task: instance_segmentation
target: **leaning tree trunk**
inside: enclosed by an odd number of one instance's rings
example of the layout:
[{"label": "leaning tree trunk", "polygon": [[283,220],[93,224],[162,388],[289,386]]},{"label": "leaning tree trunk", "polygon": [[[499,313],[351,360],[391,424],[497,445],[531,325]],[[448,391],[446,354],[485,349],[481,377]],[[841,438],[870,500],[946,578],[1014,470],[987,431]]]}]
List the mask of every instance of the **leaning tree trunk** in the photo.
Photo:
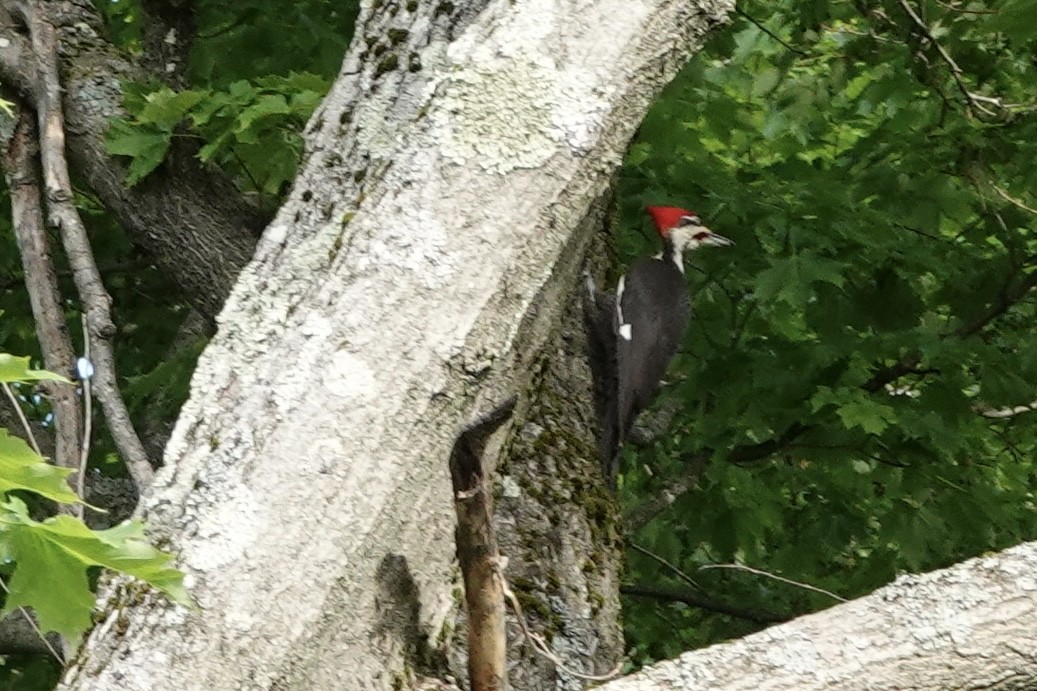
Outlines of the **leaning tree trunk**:
[{"label": "leaning tree trunk", "polygon": [[[365,8],[339,80],[307,129],[309,152],[289,199],[267,230],[220,317],[220,330],[199,363],[188,401],[167,450],[166,467],[144,501],[146,518],[178,554],[199,608],[185,611],[120,580],[105,587],[100,621],[63,680],[66,689],[399,688],[413,673],[446,674],[457,608],[452,500],[447,461],[456,433],[466,421],[514,392],[521,398],[496,473],[502,549],[513,562],[508,572],[538,627],[564,661],[580,671],[603,671],[619,656],[616,555],[611,514],[594,467],[588,389],[571,295],[611,173],[653,96],[709,30],[732,9],[729,0],[661,0],[387,1]],[[525,688],[553,688],[557,672],[539,661],[513,674]]]}]

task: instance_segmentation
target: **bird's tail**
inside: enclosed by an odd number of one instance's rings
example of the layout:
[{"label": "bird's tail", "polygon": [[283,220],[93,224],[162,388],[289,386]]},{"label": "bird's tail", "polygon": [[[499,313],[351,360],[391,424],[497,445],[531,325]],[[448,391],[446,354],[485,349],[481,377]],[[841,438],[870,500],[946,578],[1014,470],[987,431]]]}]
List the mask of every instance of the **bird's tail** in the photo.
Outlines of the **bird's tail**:
[{"label": "bird's tail", "polygon": [[618,385],[616,358],[614,315],[615,295],[597,290],[592,277],[585,270],[584,274],[588,295],[584,302],[584,318],[588,336],[588,352],[594,388],[595,408],[599,426],[599,452],[603,475],[611,488],[615,488],[618,469],[618,451],[621,443],[617,404]]}]

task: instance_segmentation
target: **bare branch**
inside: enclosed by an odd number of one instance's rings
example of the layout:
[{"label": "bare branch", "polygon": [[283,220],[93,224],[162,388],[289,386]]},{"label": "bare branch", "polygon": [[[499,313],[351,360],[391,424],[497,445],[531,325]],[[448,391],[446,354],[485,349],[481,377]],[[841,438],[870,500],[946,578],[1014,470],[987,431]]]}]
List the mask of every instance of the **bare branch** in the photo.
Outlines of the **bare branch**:
[{"label": "bare branch", "polygon": [[688,575],[687,573],[669,561],[657,554],[635,543],[630,543],[628,547],[654,560],[673,572],[673,573],[696,589],[703,590],[702,586]]},{"label": "bare branch", "polygon": [[20,2],[17,7],[28,28],[37,62],[36,108],[41,136],[41,155],[50,221],[59,229],[62,240],[85,311],[95,350],[96,390],[115,443],[139,489],[145,489],[153,480],[153,470],[130,421],[129,415],[117,386],[112,340],[116,331],[110,312],[110,299],[104,287],[91,250],[88,236],[74,204],[65,153],[65,137],[57,62],[57,45],[54,26],[48,22],[37,2]]},{"label": "bare branch", "polygon": [[[52,643],[40,628],[36,621],[25,607],[18,607],[17,613],[9,614],[4,623],[6,629],[9,625],[8,620],[14,617],[21,616],[48,652],[60,663],[64,664],[65,659],[56,649]],[[0,587],[6,595],[9,595],[9,590],[5,582],[0,577]]]},{"label": "bare branch", "polygon": [[[30,112],[17,104],[18,118],[15,130],[3,151],[3,165],[11,199],[13,223],[37,335],[43,354],[44,367],[54,372],[67,374],[75,357],[64,314],[60,292],[43,221],[40,177],[37,160],[38,153],[36,129]],[[55,432],[55,464],[74,469],[82,438],[80,423],[80,403],[72,386],[58,382],[41,383],[53,406]]]},{"label": "bare branch", "polygon": [[[85,375],[80,371],[84,404],[83,427],[83,437],[78,467],[78,476],[76,480],[76,491],[78,496],[85,501],[85,480],[92,434],[92,372]],[[83,358],[90,364],[91,350],[91,340],[86,315],[81,314],[84,343]],[[78,505],[79,516],[82,520],[84,513],[84,505]],[[144,488],[138,487],[138,492]]]},{"label": "bare branch", "polygon": [[767,577],[785,583],[808,590],[823,594],[841,602],[847,602],[848,600],[836,594],[824,589],[815,586],[790,579],[765,571],[741,564],[733,563],[728,564],[709,564],[699,567],[699,570],[718,569],[728,569],[745,571],[750,573]]},{"label": "bare branch", "polygon": [[974,410],[984,417],[991,419],[1001,419],[1013,417],[1024,413],[1037,411],[1037,400],[1026,404],[1015,406],[1000,408],[994,408],[981,404],[974,407]]},{"label": "bare branch", "polygon": [[472,691],[498,691],[507,687],[507,656],[504,596],[504,588],[500,567],[501,559],[492,520],[492,497],[487,486],[487,472],[483,462],[483,452],[489,437],[509,419],[516,403],[514,396],[488,414],[472,422],[457,436],[451,453],[450,466],[458,525],[456,533],[457,551],[465,588],[465,598],[468,617],[468,671]]},{"label": "bare branch", "polygon": [[746,19],[767,35],[783,46],[789,51],[801,56],[807,56],[806,52],[791,45],[769,29],[756,19],[742,10],[736,7],[735,12]]},{"label": "bare branch", "polygon": [[786,622],[792,619],[792,615],[785,615],[767,611],[743,608],[716,601],[689,590],[682,590],[639,584],[620,586],[620,592],[626,596],[647,598],[671,602],[681,602],[702,610],[760,624],[769,624]]},{"label": "bare branch", "polygon": [[1037,286],[1037,270],[1024,277],[1022,281],[1013,286],[1006,286],[998,293],[998,297],[986,312],[972,322],[955,330],[954,335],[960,338],[964,338],[976,334],[992,321],[1007,312],[1010,308],[1021,300],[1032,290]]},{"label": "bare branch", "polygon": [[36,440],[30,424],[24,413],[16,396],[7,382],[0,382],[2,387],[10,402],[13,409],[17,415],[31,447],[36,454],[42,456],[40,447]]},{"label": "bare branch", "polygon": [[1037,215],[1037,210],[1027,205],[1018,199],[1010,195],[1004,190],[991,182],[991,186],[999,196],[1001,196],[1004,200],[1017,207],[1032,214]]},{"label": "bare branch", "polygon": [[965,98],[967,106],[990,116],[997,116],[995,112],[983,106],[982,101],[993,104],[1004,110],[1005,108],[1000,99],[986,97],[973,93],[964,82],[964,73],[948,52],[936,39],[925,22],[915,11],[906,0],[898,0],[898,3],[919,31],[936,50],[942,59],[946,63],[953,78],[959,90]]},{"label": "bare branch", "polygon": [[499,575],[504,592],[515,613],[524,636],[536,653],[550,660],[561,672],[581,680],[603,682],[612,679],[619,675],[624,663],[622,660],[611,670],[607,673],[602,675],[594,675],[578,672],[565,666],[564,662],[552,651],[542,636],[530,630],[526,624],[525,615],[516,596],[501,573]]}]

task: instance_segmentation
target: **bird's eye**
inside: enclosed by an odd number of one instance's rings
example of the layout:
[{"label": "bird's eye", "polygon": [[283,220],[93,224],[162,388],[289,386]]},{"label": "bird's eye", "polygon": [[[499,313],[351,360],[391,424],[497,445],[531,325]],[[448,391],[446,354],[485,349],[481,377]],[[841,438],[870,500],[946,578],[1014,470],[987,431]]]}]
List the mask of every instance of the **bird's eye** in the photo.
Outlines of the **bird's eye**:
[{"label": "bird's eye", "polygon": [[702,226],[701,221],[698,216],[682,216],[680,219],[680,224],[686,226]]}]

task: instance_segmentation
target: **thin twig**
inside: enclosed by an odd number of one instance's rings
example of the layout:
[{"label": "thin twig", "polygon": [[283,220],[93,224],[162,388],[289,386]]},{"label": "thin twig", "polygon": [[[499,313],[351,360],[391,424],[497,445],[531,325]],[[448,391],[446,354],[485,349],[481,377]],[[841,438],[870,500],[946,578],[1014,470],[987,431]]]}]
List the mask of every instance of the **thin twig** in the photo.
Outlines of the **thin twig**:
[{"label": "thin twig", "polygon": [[815,586],[790,579],[765,571],[753,568],[742,564],[732,563],[728,564],[708,564],[699,567],[699,570],[718,569],[728,569],[745,571],[754,574],[763,576],[801,588],[823,594],[841,602],[847,602],[847,599],[829,591]]},{"label": "thin twig", "polygon": [[628,547],[656,561],[671,570],[679,577],[700,591],[705,591],[699,583],[698,583],[685,572],[675,565],[659,555],[635,543],[630,543]]},{"label": "thin twig", "polygon": [[805,51],[798,49],[788,43],[774,33],[753,17],[736,6],[735,12],[749,21],[766,34],[790,51],[802,56],[808,55]]},{"label": "thin twig", "polygon": [[93,255],[86,230],[73,202],[73,195],[65,153],[65,138],[59,77],[56,31],[46,18],[41,3],[24,1],[17,4],[17,10],[28,28],[36,64],[36,108],[41,136],[41,156],[50,220],[59,230],[77,289],[83,303],[95,351],[96,391],[114,441],[139,491],[143,492],[152,482],[154,473],[143,447],[132,426],[128,411],[118,388],[112,344],[116,329],[111,317],[110,298],[105,289]]},{"label": "thin twig", "polygon": [[1027,205],[1020,200],[1010,195],[1004,190],[991,182],[991,186],[999,196],[1016,207],[1035,215],[1037,215],[1037,209],[1031,207]]},{"label": "thin twig", "polygon": [[[40,628],[35,620],[25,607],[18,607],[19,611],[36,634],[37,634],[53,657],[61,664],[65,663],[64,658],[56,651]],[[0,587],[8,596],[10,592],[5,582],[0,577]]]},{"label": "thin twig", "polygon": [[0,386],[2,386],[10,401],[12,406],[22,425],[31,447],[36,454],[42,456],[40,448],[36,440],[31,427],[26,417],[16,396],[7,382],[0,382]]},{"label": "thin twig", "polygon": [[991,15],[998,14],[1000,10],[982,10],[968,9],[949,3],[936,0],[936,4],[951,11],[963,14],[984,15]]},{"label": "thin twig", "polygon": [[621,672],[624,661],[622,660],[609,672],[603,675],[591,675],[578,672],[567,667],[561,659],[551,650],[542,636],[531,631],[526,624],[524,613],[518,600],[503,574],[498,563],[497,576],[500,580],[504,594],[512,607],[524,636],[535,652],[549,660],[561,671],[576,678],[591,681],[603,682],[615,678]]},{"label": "thin twig", "polygon": [[993,103],[1003,108],[999,99],[993,99],[989,97],[982,97],[970,91],[964,80],[964,73],[951,56],[936,39],[927,25],[906,0],[897,0],[900,6],[922,34],[937,51],[940,56],[947,65],[958,88],[970,106],[990,116],[996,116],[996,113],[980,104],[980,100]]},{"label": "thin twig", "polygon": [[[83,433],[76,490],[77,494],[82,502],[86,502],[85,493],[85,480],[92,433],[92,397],[91,388],[92,372],[87,376],[81,376],[83,391],[84,410]],[[83,359],[90,364],[90,337],[86,315],[81,315],[84,342]],[[80,503],[77,507],[81,520],[84,514],[84,505]]]}]

